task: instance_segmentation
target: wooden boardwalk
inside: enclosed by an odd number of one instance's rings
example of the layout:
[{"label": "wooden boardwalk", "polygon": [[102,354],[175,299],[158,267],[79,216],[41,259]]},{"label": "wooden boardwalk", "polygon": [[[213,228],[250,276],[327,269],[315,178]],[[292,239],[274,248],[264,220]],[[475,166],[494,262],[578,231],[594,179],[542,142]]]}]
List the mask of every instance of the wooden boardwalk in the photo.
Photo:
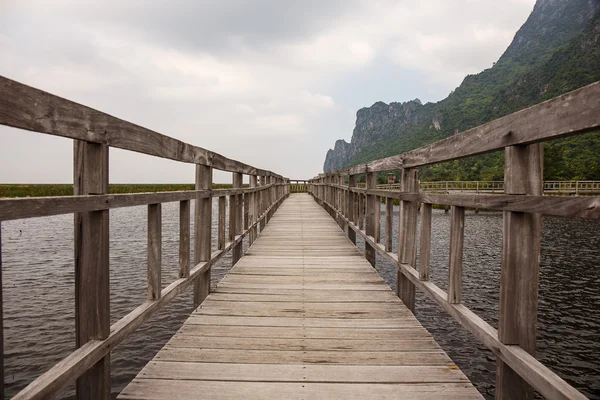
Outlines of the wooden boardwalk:
[{"label": "wooden boardwalk", "polygon": [[122,392],[120,399],[271,398],[283,399],[340,398],[481,399],[479,393],[347,238],[331,216],[307,194],[292,194],[282,205],[250,249],[168,343]]}]

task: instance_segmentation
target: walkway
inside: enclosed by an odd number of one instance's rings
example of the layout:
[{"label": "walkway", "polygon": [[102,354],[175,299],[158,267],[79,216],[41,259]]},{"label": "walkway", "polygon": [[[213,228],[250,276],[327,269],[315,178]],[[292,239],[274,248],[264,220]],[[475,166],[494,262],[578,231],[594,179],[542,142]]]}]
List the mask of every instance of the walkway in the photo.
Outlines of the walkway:
[{"label": "walkway", "polygon": [[422,399],[444,398],[461,399],[482,399],[479,393],[347,238],[333,219],[307,194],[292,194],[281,206],[256,242],[169,342],[122,392],[120,399],[194,399],[198,398],[239,399],[273,398],[278,399],[352,399],[399,398]]}]

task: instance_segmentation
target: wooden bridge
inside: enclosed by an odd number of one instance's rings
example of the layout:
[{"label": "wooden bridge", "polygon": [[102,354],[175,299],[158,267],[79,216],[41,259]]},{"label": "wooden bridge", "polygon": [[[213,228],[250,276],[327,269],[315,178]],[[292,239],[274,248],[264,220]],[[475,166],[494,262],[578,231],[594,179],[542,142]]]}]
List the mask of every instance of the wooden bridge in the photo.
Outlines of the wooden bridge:
[{"label": "wooden bridge", "polygon": [[[179,331],[119,396],[124,399],[213,397],[220,398],[478,398],[482,397],[413,316],[416,288],[424,292],[497,355],[497,399],[532,399],[534,389],[549,399],[581,399],[586,397],[535,359],[541,214],[600,219],[600,197],[542,197],[543,141],[600,130],[600,82],[416,150],[301,182],[290,196],[290,179],[188,144],[28,86],[0,77],[0,124],[74,140],[74,196],[12,199],[0,199],[0,221],[73,213],[75,238],[75,314],[76,350],[34,380],[14,398],[54,398],[75,382],[78,399],[111,398],[110,351],[189,285],[193,286],[196,309]],[[492,327],[462,304],[462,257],[465,207],[505,211],[498,330]],[[147,301],[110,326],[108,215],[110,208],[148,205]],[[196,168],[196,191],[112,195],[108,193],[109,147],[118,148],[190,164]],[[494,151],[505,151],[505,194],[485,196],[426,193],[418,190],[418,167]],[[451,205],[448,292],[429,281],[432,204]],[[162,241],[161,203],[180,202],[179,278],[163,288],[161,284]],[[381,256],[398,265],[397,291],[394,295],[373,268]],[[212,294],[210,283],[211,267],[231,250],[234,266]],[[401,171],[401,191],[376,188],[377,172]],[[232,172],[232,190],[212,190],[213,169]],[[190,211],[194,200],[193,260],[190,248]],[[398,254],[391,251],[394,227],[399,226]],[[400,200],[400,219],[394,222],[391,201]],[[211,246],[213,216],[218,224],[216,246]],[[365,241],[364,257],[354,246],[358,236]],[[386,199],[386,221],[380,224],[381,200]],[[418,204],[422,203],[420,235],[417,239]],[[218,198],[218,215],[212,216],[212,198]],[[242,259],[242,241],[247,238],[250,248]],[[357,188],[357,179],[364,175],[367,188]],[[249,188],[243,188],[243,176],[248,175]]]}]

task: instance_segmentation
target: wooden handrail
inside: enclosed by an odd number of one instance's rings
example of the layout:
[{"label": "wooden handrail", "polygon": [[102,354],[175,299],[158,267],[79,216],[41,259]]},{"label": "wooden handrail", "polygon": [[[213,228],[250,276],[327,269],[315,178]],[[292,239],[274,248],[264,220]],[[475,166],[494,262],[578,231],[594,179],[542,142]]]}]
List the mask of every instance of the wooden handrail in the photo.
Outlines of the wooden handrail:
[{"label": "wooden handrail", "polygon": [[[75,311],[76,350],[17,394],[16,399],[43,399],[56,397],[66,388],[76,381],[77,398],[81,399],[110,398],[110,352],[159,309],[169,302],[185,287],[193,284],[195,306],[199,305],[209,293],[211,267],[229,251],[233,252],[233,264],[242,256],[242,239],[248,235],[254,240],[280,204],[289,195],[289,182],[277,174],[251,166],[199,147],[191,145],[90,108],[19,83],[0,76],[0,124],[57,136],[74,139],[74,196],[6,199],[0,199],[0,221],[73,213],[75,217]],[[110,327],[108,216],[110,208],[148,205],[148,289],[147,301]],[[108,195],[108,154],[110,147],[114,147],[196,165],[196,190],[169,192]],[[162,237],[162,204],[166,202],[180,202],[179,278],[161,291]],[[213,169],[233,172],[233,189],[212,190]],[[211,249],[212,221],[212,200],[215,196],[219,199],[218,218],[218,250]],[[191,268],[190,239],[190,200],[195,200],[193,269]],[[225,243],[225,207],[229,195],[231,223],[229,241]],[[243,173],[249,175],[251,188],[242,188]],[[262,185],[257,186],[258,177]]]},{"label": "wooden handrail", "polygon": [[[479,340],[497,355],[496,399],[532,398],[533,388],[549,399],[585,399],[583,395],[535,359],[536,325],[542,214],[600,219],[600,197],[565,197],[543,196],[544,184],[542,180],[542,151],[541,142],[555,138],[586,133],[600,128],[600,81],[567,94],[424,147],[403,154],[369,162],[349,169],[321,174],[309,181],[309,192],[338,222],[355,244],[357,234],[365,239],[365,256],[371,263],[375,263],[374,251],[398,265],[398,295],[409,308],[414,308],[414,289],[419,288],[472,333]],[[503,247],[500,290],[499,329],[494,329],[462,304],[462,257],[465,207],[504,210]],[[502,186],[503,195],[436,194],[418,191],[416,167],[495,151],[505,150],[505,176]],[[448,294],[429,281],[429,261],[431,229],[431,207],[434,203],[452,207],[448,286]],[[375,187],[373,182],[376,171],[400,170],[400,190],[392,190],[398,185]],[[385,198],[388,215],[386,219],[386,243],[381,243],[373,224],[381,204],[372,198]],[[399,242],[398,254],[392,253],[389,239],[393,231],[392,200],[400,200]],[[416,208],[418,203],[422,203],[420,250],[421,254],[418,271],[415,256],[417,243]],[[366,174],[366,188],[356,188],[358,174]],[[553,189],[561,186],[555,182],[547,182]],[[343,185],[344,175],[348,175],[347,185]],[[595,182],[585,182],[591,188]]]}]

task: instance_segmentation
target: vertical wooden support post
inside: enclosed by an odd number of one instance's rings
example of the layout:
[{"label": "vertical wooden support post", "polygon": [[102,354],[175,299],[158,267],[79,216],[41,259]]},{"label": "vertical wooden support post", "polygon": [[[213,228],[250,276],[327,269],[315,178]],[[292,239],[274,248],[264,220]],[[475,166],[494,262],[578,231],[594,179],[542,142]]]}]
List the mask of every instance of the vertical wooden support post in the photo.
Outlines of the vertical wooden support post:
[{"label": "vertical wooden support post", "polygon": [[[230,241],[234,241],[237,235],[242,233],[241,202],[241,194],[230,196],[230,216],[229,239]],[[241,241],[232,248],[232,265],[235,265],[241,257],[242,253],[242,243]],[[243,174],[235,172],[233,174],[233,189],[242,189]]]},{"label": "vertical wooden support post", "polygon": [[161,298],[161,274],[162,252],[162,209],[161,204],[148,204],[147,258],[147,299],[152,302]]},{"label": "vertical wooden support post", "polygon": [[455,206],[451,206],[450,235],[449,268],[448,297],[447,299],[449,303],[458,304],[462,302],[462,269],[463,253],[464,231],[464,219],[465,211],[464,207]]},{"label": "vertical wooden support post", "polygon": [[[416,267],[417,225],[417,202],[402,200],[400,205],[399,241],[398,250],[398,259],[400,263],[409,264],[414,268]],[[414,311],[415,297],[415,285],[406,277],[402,273],[399,268],[398,272],[397,285],[398,296],[411,311]],[[418,192],[418,169],[414,168],[412,169],[403,169],[401,172],[401,190],[404,192]]]},{"label": "vertical wooden support post", "polygon": [[[266,199],[266,195],[264,187],[266,184],[266,177],[264,176],[260,176],[260,186],[264,188],[260,189],[259,195],[260,211],[259,216],[263,215],[266,208],[265,205]],[[264,217],[260,222],[260,231],[261,233],[264,229],[266,225],[266,220]]]},{"label": "vertical wooden support post", "polygon": [[374,237],[376,242],[380,244],[381,238],[381,221],[380,223],[381,217],[381,197],[379,196],[375,196],[375,229],[375,233]]},{"label": "vertical wooden support post", "polygon": [[[75,307],[76,347],[79,348],[89,341],[106,339],[110,332],[109,250],[109,210],[74,213],[74,253],[75,275]],[[74,140],[74,195],[96,195],[108,193],[108,183],[109,155],[108,146],[99,144]],[[79,377],[76,384],[76,395],[78,399],[110,399],[110,353]]]},{"label": "vertical wooden support post", "polygon": [[423,203],[421,207],[421,224],[420,241],[419,264],[419,271],[420,279],[425,281],[429,280],[430,259],[431,249],[431,231],[432,209],[432,204]]},{"label": "vertical wooden support post", "polygon": [[[249,221],[250,225],[254,224],[257,219],[257,192],[255,191],[249,194]],[[249,233],[249,245],[252,245],[256,239],[257,235],[257,230],[256,226],[251,229]],[[257,187],[257,175],[249,175],[249,187],[253,189]]]},{"label": "vertical wooden support post", "polygon": [[190,200],[184,200],[180,202],[179,223],[180,227],[179,256],[179,278],[184,278],[189,277],[190,271]]},{"label": "vertical wooden support post", "polygon": [[[518,345],[535,357],[537,320],[540,251],[541,247],[541,216],[537,214],[505,211],[502,255],[498,333],[499,339],[503,344]],[[532,144],[532,145],[507,147],[505,151],[505,174],[504,183],[505,193],[511,195],[543,195],[543,144]],[[523,379],[501,360],[497,359],[496,399],[533,399],[533,390]]]},{"label": "vertical wooden support post", "polygon": [[[355,213],[356,209],[355,204],[355,198],[356,194],[352,190],[352,188],[356,187],[356,175],[349,175],[348,180],[348,192],[347,201],[348,219],[354,224],[356,224],[356,217]],[[355,246],[356,244],[356,232],[348,225],[347,233],[348,237]]]},{"label": "vertical wooden support post", "polygon": [[226,232],[226,204],[227,200],[226,196],[220,196],[218,199],[218,238],[217,236],[218,248],[219,250],[223,250],[225,248],[226,238],[225,234]]},{"label": "vertical wooden support post", "polygon": [[358,226],[360,230],[364,230],[365,228],[364,222],[365,216],[365,195],[362,193],[358,193]]},{"label": "vertical wooden support post", "polygon": [[[376,221],[375,222],[376,214],[376,202],[377,196],[368,194],[370,195],[366,195],[366,212],[365,231],[368,236],[375,237]],[[371,245],[365,241],[365,257],[373,267],[375,267],[376,261],[376,249]],[[376,184],[376,172],[366,172],[366,186],[367,190],[375,189]]]},{"label": "vertical wooden support post", "polygon": [[[212,210],[212,193],[207,197],[203,197],[199,195],[196,199],[194,224],[195,234],[195,266],[202,262],[209,262],[211,255]],[[202,275],[197,277],[194,282],[194,306],[198,307],[210,292],[211,269],[209,267]],[[207,190],[212,192],[212,167],[196,164],[196,190]]]},{"label": "vertical wooden support post", "polygon": [[392,251],[393,237],[393,224],[394,220],[393,215],[393,198],[387,197],[386,200],[386,228],[385,245],[385,249],[388,253]]}]

